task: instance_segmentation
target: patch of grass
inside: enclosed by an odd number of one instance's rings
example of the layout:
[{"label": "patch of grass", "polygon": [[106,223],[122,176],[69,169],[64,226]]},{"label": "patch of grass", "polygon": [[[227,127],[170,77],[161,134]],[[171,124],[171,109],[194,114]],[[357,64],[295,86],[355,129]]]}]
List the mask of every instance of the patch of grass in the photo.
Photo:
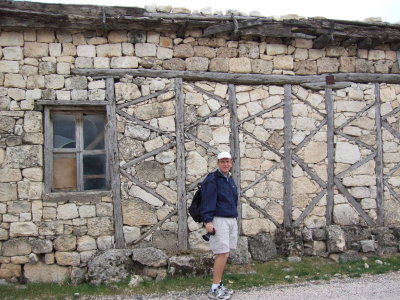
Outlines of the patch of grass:
[{"label": "patch of grass", "polygon": [[[228,266],[224,279],[225,285],[235,289],[242,289],[254,287],[267,286],[282,283],[293,283],[317,280],[329,280],[333,278],[341,278],[345,277],[358,278],[366,274],[380,274],[400,270],[400,255],[386,257],[372,257],[366,260],[335,263],[326,259],[315,257],[303,257],[301,262],[293,263],[280,259],[264,263],[254,263],[248,266]],[[14,300],[21,299],[72,299],[75,293],[86,296],[129,295],[155,293],[165,293],[173,291],[196,290],[205,290],[211,283],[211,276],[185,276],[176,278],[169,278],[159,281],[146,281],[134,288],[128,287],[128,280],[113,284],[96,286],[87,284],[73,285],[69,283],[57,284],[35,284],[17,285],[12,284],[0,286],[0,299]]]}]

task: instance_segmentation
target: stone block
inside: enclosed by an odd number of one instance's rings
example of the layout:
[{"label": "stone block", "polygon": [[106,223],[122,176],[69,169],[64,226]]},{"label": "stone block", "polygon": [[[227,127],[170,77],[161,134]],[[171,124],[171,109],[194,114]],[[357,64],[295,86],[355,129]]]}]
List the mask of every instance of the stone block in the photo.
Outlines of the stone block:
[{"label": "stone block", "polygon": [[337,58],[333,58],[323,57],[324,58],[319,58],[317,61],[318,74],[327,73],[334,73],[338,72],[340,64]]},{"label": "stone block", "polygon": [[121,44],[105,44],[103,45],[97,45],[96,48],[97,56],[100,57],[118,57],[122,56],[122,48]]},{"label": "stone block", "polygon": [[374,50],[372,49],[368,51],[368,60],[376,61],[377,60],[381,60],[386,58],[385,51],[381,50]]},{"label": "stone block", "polygon": [[77,48],[77,55],[83,57],[96,57],[96,47],[93,45],[78,45]]},{"label": "stone block", "polygon": [[79,266],[80,262],[80,254],[76,252],[55,252],[55,258],[58,265],[63,266]]},{"label": "stone block", "polygon": [[299,75],[312,75],[317,73],[317,63],[314,61],[301,61],[297,62],[294,62],[294,71]]},{"label": "stone block", "polygon": [[0,132],[5,133],[13,133],[16,121],[14,118],[6,116],[0,116]]},{"label": "stone block", "polygon": [[360,220],[360,217],[356,210],[350,205],[346,203],[342,204],[337,204],[334,206],[333,217],[335,224],[342,225],[350,225],[359,224]]},{"label": "stone block", "polygon": [[110,31],[107,36],[109,43],[118,43],[127,42],[128,40],[127,32],[122,30],[120,31]]},{"label": "stone block", "polygon": [[20,238],[18,239],[12,239],[7,241],[3,243],[2,250],[2,255],[5,256],[21,256],[30,254],[32,250],[31,246],[29,242],[26,238]]},{"label": "stone block", "polygon": [[241,57],[239,58],[231,58],[229,61],[229,71],[235,73],[251,73],[251,61],[249,58],[245,57]]},{"label": "stone block", "polygon": [[216,56],[216,49],[214,48],[203,46],[194,46],[194,56],[201,57],[211,58],[215,58]]},{"label": "stone block", "polygon": [[87,89],[88,85],[87,82],[87,78],[83,76],[73,76],[75,77],[66,78],[65,81],[65,88],[69,90],[73,90],[75,89],[79,90],[83,90]]},{"label": "stone block", "polygon": [[214,58],[210,60],[209,69],[209,71],[214,72],[229,72],[229,59],[227,58]]},{"label": "stone block", "polygon": [[23,46],[24,44],[24,40],[23,33],[21,32],[12,32],[4,31],[0,33],[0,45],[1,47],[14,46]]},{"label": "stone block", "polygon": [[254,59],[256,60],[252,60],[251,63],[252,73],[263,74],[271,74],[273,69],[273,63],[270,61],[268,61],[260,59]]},{"label": "stone block", "polygon": [[208,69],[209,60],[207,58],[201,57],[191,57],[186,59],[186,67],[188,71],[207,71]]},{"label": "stone block", "polygon": [[123,223],[127,225],[133,226],[148,225],[156,224],[157,220],[155,211],[154,207],[142,201],[135,200],[124,200],[122,204],[123,219]]},{"label": "stone block", "polygon": [[363,73],[374,73],[375,71],[374,65],[373,61],[369,61],[364,59],[357,59],[356,62],[356,72]]},{"label": "stone block", "polygon": [[17,185],[14,183],[0,183],[0,202],[5,202],[10,201],[17,200]]},{"label": "stone block", "polygon": [[28,282],[33,283],[62,283],[66,281],[70,278],[70,271],[69,267],[64,267],[54,264],[46,264],[39,262],[35,264],[28,264],[24,265],[24,276]]},{"label": "stone block", "polygon": [[48,253],[52,253],[53,249],[53,245],[52,241],[48,240],[36,239],[32,240],[30,242],[32,248],[32,252],[38,254]]},{"label": "stone block", "polygon": [[279,55],[286,54],[288,53],[288,49],[287,45],[279,44],[267,44],[266,47],[266,51],[267,55]]},{"label": "stone block", "polygon": [[111,235],[114,231],[113,225],[112,218],[106,217],[98,217],[96,218],[92,218],[88,219],[88,223],[87,224],[88,230],[87,234],[91,236],[96,237],[106,235]]},{"label": "stone block", "polygon": [[285,55],[282,55],[274,57],[273,61],[275,70],[292,70],[294,66],[294,61],[292,56],[288,55],[284,56]]},{"label": "stone block", "polygon": [[356,70],[356,58],[354,57],[340,57],[339,60],[340,67],[339,70],[341,72],[355,72]]},{"label": "stone block", "polygon": [[168,60],[163,61],[163,68],[167,70],[174,70],[181,71],[186,70],[186,63],[183,59],[177,58],[173,58]]},{"label": "stone block", "polygon": [[349,143],[343,142],[338,142],[336,145],[335,157],[335,161],[349,164],[353,164],[359,160],[360,160],[361,156],[361,154],[358,146]]},{"label": "stone block", "polygon": [[50,56],[54,57],[58,57],[61,56],[61,44],[59,43],[50,43],[49,46],[49,52]]},{"label": "stone block", "polygon": [[194,49],[192,45],[188,44],[182,44],[174,46],[173,50],[174,52],[174,57],[177,58],[189,58],[194,56]]},{"label": "stone block", "polygon": [[242,223],[242,229],[244,234],[248,236],[255,235],[264,232],[270,232],[270,224],[268,220],[264,219],[256,218],[257,219],[243,220]]},{"label": "stone block", "polygon": [[317,163],[323,161],[327,158],[327,147],[326,143],[322,142],[310,142],[304,149],[304,162],[307,163]]},{"label": "stone block", "polygon": [[3,60],[17,61],[22,60],[23,60],[23,55],[22,48],[20,47],[6,47],[2,49],[3,55]]},{"label": "stone block", "polygon": [[135,55],[139,57],[153,57],[157,56],[157,45],[149,43],[139,43],[135,44]]},{"label": "stone block", "polygon": [[112,236],[101,236],[97,238],[97,245],[98,249],[103,251],[109,249],[114,248],[114,240]]},{"label": "stone block", "polygon": [[4,279],[19,278],[21,275],[21,265],[12,264],[6,263],[2,263],[0,269],[0,278]]},{"label": "stone block", "polygon": [[140,228],[132,226],[123,226],[123,230],[124,234],[125,242],[128,244],[132,243],[140,237]]},{"label": "stone block", "polygon": [[139,59],[137,57],[131,56],[124,56],[122,57],[113,57],[111,60],[111,68],[138,68],[139,63]]},{"label": "stone block", "polygon": [[363,253],[374,252],[375,250],[375,241],[373,240],[362,240],[364,241],[360,241],[361,246],[362,250]]},{"label": "stone block", "polygon": [[43,166],[43,158],[42,147],[38,145],[20,145],[22,146],[8,147],[6,151],[6,155],[8,164],[13,168],[20,168],[39,167]]},{"label": "stone block", "polygon": [[241,264],[249,264],[251,261],[251,255],[249,250],[249,246],[248,237],[240,236],[238,239],[238,244],[236,249],[232,251],[231,252],[229,256],[229,263],[238,265]]},{"label": "stone block", "polygon": [[95,250],[97,249],[97,245],[96,241],[93,237],[89,236],[81,236],[83,237],[79,237],[77,241],[77,249],[79,252],[86,251]]},{"label": "stone block", "polygon": [[32,222],[15,222],[10,224],[10,237],[16,237],[33,236],[37,236],[38,234],[38,227]]},{"label": "stone block", "polygon": [[[26,87],[26,81],[22,75],[20,74],[5,74],[4,81],[4,87],[14,88],[18,88],[25,89]],[[10,95],[9,95],[10,97],[12,96]]]},{"label": "stone block", "polygon": [[75,68],[93,68],[93,58],[87,57],[77,57],[75,60]]},{"label": "stone block", "polygon": [[249,249],[253,260],[262,261],[268,261],[273,259],[277,257],[277,248],[275,243],[273,239],[270,234],[266,233],[260,233],[253,237],[248,237]]},{"label": "stone block", "polygon": [[79,216],[76,204],[72,203],[66,203],[68,204],[59,205],[57,208],[57,218],[62,220],[66,220],[78,218]]},{"label": "stone block", "polygon": [[294,46],[298,48],[309,49],[313,47],[313,41],[308,39],[304,39],[298,38],[294,40]]},{"label": "stone block", "polygon": [[25,132],[30,132],[28,133],[35,132],[42,132],[43,130],[42,125],[43,121],[42,114],[41,112],[31,111],[29,111],[25,113],[24,120],[24,128]]},{"label": "stone block", "polygon": [[236,48],[232,48],[222,47],[217,49],[217,57],[220,58],[234,58],[238,56],[238,49]]},{"label": "stone block", "polygon": [[167,37],[165,37],[161,36],[160,39],[159,43],[161,47],[172,48],[173,46],[173,42],[171,38]]},{"label": "stone block", "polygon": [[24,47],[24,57],[39,57],[37,58],[43,57],[47,57],[49,54],[49,47],[47,43],[29,42],[25,42]]},{"label": "stone block", "polygon": [[327,227],[327,247],[329,252],[332,253],[340,253],[346,251],[345,235],[342,229],[337,225],[330,225],[328,226]]},{"label": "stone block", "polygon": [[157,50],[157,58],[160,59],[171,59],[173,56],[173,50],[169,48],[162,47],[158,47]]},{"label": "stone block", "polygon": [[138,43],[142,43],[146,42],[146,31],[134,30],[128,32],[128,42],[135,44]]},{"label": "stone block", "polygon": [[255,44],[239,44],[239,48],[238,49],[239,53],[239,57],[247,57],[253,59],[258,59],[259,57],[259,46]]}]

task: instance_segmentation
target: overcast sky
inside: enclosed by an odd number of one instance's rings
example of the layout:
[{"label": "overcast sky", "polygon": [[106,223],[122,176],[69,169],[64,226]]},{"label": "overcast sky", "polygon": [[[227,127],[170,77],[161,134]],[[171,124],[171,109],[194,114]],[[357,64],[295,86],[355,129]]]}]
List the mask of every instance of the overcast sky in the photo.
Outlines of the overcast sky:
[{"label": "overcast sky", "polygon": [[154,4],[158,6],[170,5],[173,7],[184,7],[192,10],[199,10],[203,8],[211,7],[213,12],[222,10],[233,9],[246,13],[256,10],[266,16],[280,16],[288,14],[295,14],[306,17],[322,16],[328,18],[347,20],[357,20],[361,21],[369,17],[381,17],[383,21],[394,23],[400,22],[400,0],[268,0],[242,0],[238,1],[226,0],[202,0],[198,1],[192,0],[92,0],[42,0],[34,2],[81,4],[116,6],[144,7],[146,5]]}]

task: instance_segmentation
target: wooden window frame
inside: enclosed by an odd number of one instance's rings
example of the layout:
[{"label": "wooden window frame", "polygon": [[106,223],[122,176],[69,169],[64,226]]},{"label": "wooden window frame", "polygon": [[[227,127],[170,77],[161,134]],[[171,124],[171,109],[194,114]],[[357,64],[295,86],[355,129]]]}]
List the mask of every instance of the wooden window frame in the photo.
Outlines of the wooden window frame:
[{"label": "wooden window frame", "polygon": [[[45,193],[77,193],[109,191],[111,186],[110,181],[110,175],[108,145],[109,141],[107,139],[107,114],[105,106],[45,106],[44,110],[45,122],[45,152]],[[76,154],[77,162],[77,189],[73,191],[63,191],[53,190],[53,157],[55,153],[72,153]],[[51,115],[56,112],[60,112],[69,113],[77,117],[76,130],[76,148],[74,149],[53,148],[53,125]],[[104,189],[92,190],[84,190],[83,165],[83,154],[105,154],[105,168],[106,188]],[[83,150],[83,113],[92,114],[103,114],[105,119],[104,130],[104,139],[105,145],[104,149],[98,150]]]}]

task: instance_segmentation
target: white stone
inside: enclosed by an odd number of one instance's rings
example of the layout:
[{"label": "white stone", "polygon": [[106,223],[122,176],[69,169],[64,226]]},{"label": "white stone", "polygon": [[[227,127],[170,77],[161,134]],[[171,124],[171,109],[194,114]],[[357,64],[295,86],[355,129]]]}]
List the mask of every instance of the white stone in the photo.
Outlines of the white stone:
[{"label": "white stone", "polygon": [[342,226],[350,225],[354,225],[359,224],[360,218],[358,214],[353,207],[349,204],[338,204],[340,205],[335,205],[333,211],[333,215],[334,223],[338,225],[344,225]]},{"label": "white stone", "polygon": [[315,120],[311,118],[301,117],[295,119],[295,128],[299,130],[311,130],[315,128]]},{"label": "white stone", "polygon": [[147,152],[150,152],[154,150],[163,146],[163,141],[161,137],[158,137],[154,139],[146,142],[145,141],[144,146]]},{"label": "white stone", "polygon": [[83,205],[79,207],[79,214],[81,218],[95,217],[96,215],[96,210],[94,205]]},{"label": "white stone", "polygon": [[346,186],[373,186],[376,184],[376,180],[374,176],[364,175],[355,175],[355,176],[343,178],[343,184]]},{"label": "white stone", "polygon": [[136,56],[141,57],[155,57],[157,54],[157,47],[155,44],[147,43],[139,43],[135,44],[135,52]]},{"label": "white stone", "polygon": [[248,102],[250,103],[246,103],[246,107],[250,115],[254,115],[262,111],[263,109],[261,105],[257,102]]},{"label": "white stone", "polygon": [[36,225],[32,222],[14,222],[10,224],[10,237],[14,237],[33,236],[37,236],[38,234],[38,229]]},{"label": "white stone", "polygon": [[228,128],[224,127],[222,127],[215,129],[213,132],[213,141],[217,144],[228,144],[229,142],[229,138],[230,136]]},{"label": "white stone", "polygon": [[190,151],[187,156],[186,167],[187,174],[190,176],[201,176],[207,173],[207,161],[205,157],[201,156],[198,152],[194,151]]},{"label": "white stone", "polygon": [[359,149],[357,145],[349,144],[351,143],[342,142],[338,142],[336,145],[335,157],[335,161],[338,162],[350,164],[353,164],[361,159],[361,154]]},{"label": "white stone", "polygon": [[154,206],[155,206],[159,207],[163,205],[163,202],[156,197],[137,186],[132,186],[132,187],[129,192],[132,195],[136,198],[139,198],[148,203]]},{"label": "white stone", "polygon": [[84,251],[96,250],[97,249],[97,245],[96,240],[92,237],[87,235],[85,236],[78,237],[77,242],[77,251],[81,252]]},{"label": "white stone", "polygon": [[125,242],[128,244],[132,243],[140,237],[140,230],[138,227],[130,226],[123,226],[123,230],[124,234]]},{"label": "white stone", "polygon": [[19,63],[16,61],[11,61],[1,60],[0,63],[0,73],[18,73],[19,71]]},{"label": "white stone", "polygon": [[137,68],[139,64],[139,60],[137,57],[131,56],[124,56],[122,57],[115,57],[111,58],[111,68]]},{"label": "white stone", "polygon": [[70,219],[78,218],[79,216],[78,210],[76,204],[72,203],[66,203],[68,204],[59,205],[57,208],[57,219],[67,220]]},{"label": "white stone", "polygon": [[157,52],[157,58],[160,59],[169,59],[173,57],[173,50],[169,48],[162,47],[158,47]]},{"label": "white stone", "polygon": [[279,130],[284,128],[285,124],[283,119],[275,119],[271,118],[269,119],[265,119],[263,125],[265,129]]},{"label": "white stone", "polygon": [[167,116],[169,117],[160,118],[158,119],[159,127],[160,129],[164,131],[175,132],[175,120],[174,116]]},{"label": "white stone", "polygon": [[270,232],[270,223],[267,219],[263,218],[256,218],[252,219],[243,219],[242,222],[242,229],[244,234],[247,235],[255,235],[262,232]]},{"label": "white stone", "polygon": [[77,48],[77,54],[78,56],[87,57],[96,57],[96,47],[93,45],[78,45]]},{"label": "white stone", "polygon": [[305,147],[304,152],[304,162],[307,163],[317,163],[323,161],[327,156],[327,147],[326,143],[322,142],[311,142]]}]

